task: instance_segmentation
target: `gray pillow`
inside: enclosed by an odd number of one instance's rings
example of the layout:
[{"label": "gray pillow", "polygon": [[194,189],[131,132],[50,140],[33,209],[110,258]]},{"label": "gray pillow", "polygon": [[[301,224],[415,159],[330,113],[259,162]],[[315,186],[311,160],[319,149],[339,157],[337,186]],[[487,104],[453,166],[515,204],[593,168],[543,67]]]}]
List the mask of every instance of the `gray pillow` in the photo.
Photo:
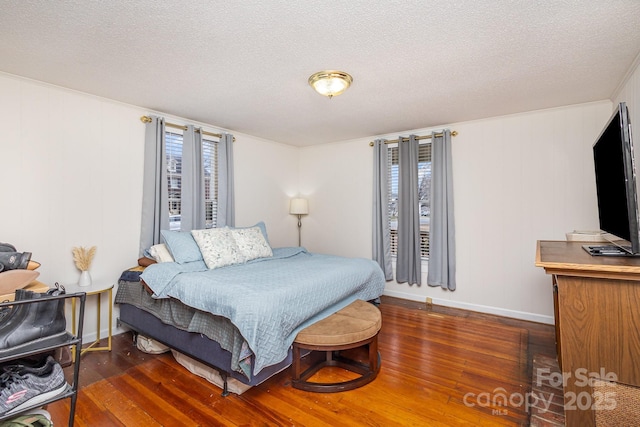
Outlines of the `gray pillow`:
[{"label": "gray pillow", "polygon": [[161,230],[161,234],[164,239],[167,246],[176,263],[182,264],[183,263],[197,261],[202,261],[203,257],[197,244],[190,232]]}]

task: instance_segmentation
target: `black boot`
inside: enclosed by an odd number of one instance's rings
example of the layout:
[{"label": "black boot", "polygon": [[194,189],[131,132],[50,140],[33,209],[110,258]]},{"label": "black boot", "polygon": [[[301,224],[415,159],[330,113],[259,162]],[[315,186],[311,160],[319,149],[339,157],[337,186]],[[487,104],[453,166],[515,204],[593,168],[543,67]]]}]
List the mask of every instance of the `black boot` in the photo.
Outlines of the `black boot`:
[{"label": "black boot", "polygon": [[64,294],[64,290],[55,288],[45,293],[31,293],[32,299],[39,301],[18,305],[14,313],[8,320],[3,321],[0,327],[0,357],[20,351],[28,351],[32,349],[60,343],[66,338],[66,321],[64,311],[64,299],[51,299],[51,297]]},{"label": "black boot", "polygon": [[17,251],[16,247],[8,243],[4,243],[0,242],[0,252],[17,252]]},{"label": "black boot", "polygon": [[[0,309],[0,332],[10,320],[14,316],[25,309],[27,305],[13,305],[11,306],[5,306]],[[34,298],[34,292],[21,289],[16,289],[15,294],[14,301],[18,301],[30,299]],[[3,302],[9,302],[8,300]]]},{"label": "black boot", "polygon": [[15,252],[0,252],[0,264],[3,264],[5,270],[22,269],[26,269],[29,263],[31,256],[31,252],[25,252],[21,253]]},{"label": "black boot", "polygon": [[[4,307],[0,307],[0,323],[2,323],[4,319],[8,317],[12,310],[12,307],[10,306],[2,306]],[[7,302],[8,303],[9,302],[7,299],[6,301],[2,301],[3,303]]]}]

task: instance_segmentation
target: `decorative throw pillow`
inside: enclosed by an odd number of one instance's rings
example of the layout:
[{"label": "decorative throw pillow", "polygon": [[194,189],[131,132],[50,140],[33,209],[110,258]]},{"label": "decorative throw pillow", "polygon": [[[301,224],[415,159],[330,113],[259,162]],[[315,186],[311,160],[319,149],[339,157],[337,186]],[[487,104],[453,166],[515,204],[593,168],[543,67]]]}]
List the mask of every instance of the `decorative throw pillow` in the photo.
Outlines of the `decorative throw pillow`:
[{"label": "decorative throw pillow", "polygon": [[169,250],[175,261],[180,264],[190,262],[204,260],[198,245],[190,232],[173,231],[165,230],[161,230],[161,234]]},{"label": "decorative throw pillow", "polygon": [[174,259],[165,244],[158,244],[149,248],[149,253],[153,258],[156,262],[160,263],[165,262],[174,262]]},{"label": "decorative throw pillow", "polygon": [[260,228],[256,226],[257,227],[248,228],[234,229],[230,230],[234,238],[239,251],[242,255],[245,261],[266,257],[270,257],[273,255],[272,250],[265,238]]},{"label": "decorative throw pillow", "polygon": [[209,269],[212,269],[234,264],[242,263],[246,260],[239,251],[233,236],[228,228],[213,228],[202,230],[191,230],[192,235],[199,248],[205,263]]},{"label": "decorative throw pillow", "polygon": [[254,225],[249,227],[229,227],[229,229],[234,230],[251,228],[258,227],[262,233],[267,244],[269,244],[269,241],[265,223],[262,220]]}]

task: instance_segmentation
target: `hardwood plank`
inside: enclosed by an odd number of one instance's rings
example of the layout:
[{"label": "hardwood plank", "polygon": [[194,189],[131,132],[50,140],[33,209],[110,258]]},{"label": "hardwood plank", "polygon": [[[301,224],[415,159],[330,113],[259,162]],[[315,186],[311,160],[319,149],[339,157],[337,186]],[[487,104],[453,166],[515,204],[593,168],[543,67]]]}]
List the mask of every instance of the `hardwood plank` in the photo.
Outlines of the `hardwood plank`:
[{"label": "hardwood plank", "polygon": [[134,373],[134,368],[129,375],[121,375],[108,380],[118,390],[127,396],[137,406],[144,408],[148,413],[153,414],[153,418],[162,421],[163,426],[174,425],[178,426],[183,425],[188,425],[192,422],[184,413],[172,405],[168,405],[158,399],[155,389],[148,387],[140,381]]},{"label": "hardwood plank", "polygon": [[176,408],[189,416],[193,425],[210,425],[215,426],[238,425],[234,423],[227,423],[225,419],[219,416],[221,409],[231,406],[230,402],[220,399],[218,391],[209,384],[205,384],[201,379],[185,372],[180,371],[163,361],[152,361],[139,366],[136,370],[140,374],[137,379],[145,383],[162,404]]},{"label": "hardwood plank", "polygon": [[[375,381],[358,389],[339,393],[313,393],[291,388],[290,371],[286,370],[240,395],[221,396],[221,390],[200,377],[194,376],[176,362],[170,354],[148,355],[136,350],[129,333],[114,336],[112,352],[84,354],[81,365],[80,390],[75,420],[76,426],[185,426],[323,426],[327,425],[356,426],[466,426],[516,426],[529,424],[525,406],[500,406],[498,402],[484,402],[483,397],[495,397],[496,390],[503,390],[506,395],[524,394],[530,389],[533,352],[555,358],[554,326],[435,306],[429,309],[423,304],[384,297],[381,307],[383,326],[378,340],[382,361],[381,370]],[[48,406],[56,425],[67,423],[68,399]],[[317,381],[349,377],[353,375],[336,367],[316,374]],[[366,352],[356,350],[349,353],[356,358],[366,357]]]},{"label": "hardwood plank", "polygon": [[[131,426],[135,425],[154,426],[160,426],[163,424],[158,423],[148,414],[144,408],[140,408],[125,395],[122,391],[117,389],[108,381],[101,381],[96,383],[91,387],[86,388],[82,396],[90,399],[103,410],[99,412],[100,417],[94,421],[86,421],[90,425],[114,425]],[[91,415],[96,417],[96,414]]]}]

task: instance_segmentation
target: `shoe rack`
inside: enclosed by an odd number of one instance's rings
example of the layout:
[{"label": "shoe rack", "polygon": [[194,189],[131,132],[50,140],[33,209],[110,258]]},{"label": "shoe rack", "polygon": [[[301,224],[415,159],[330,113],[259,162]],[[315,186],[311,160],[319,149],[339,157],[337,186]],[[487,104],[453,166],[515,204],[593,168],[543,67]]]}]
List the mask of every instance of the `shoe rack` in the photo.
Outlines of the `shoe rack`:
[{"label": "shoe rack", "polygon": [[[73,370],[73,376],[71,384],[67,381],[66,388],[63,393],[34,405],[10,414],[0,415],[0,422],[13,418],[23,413],[33,409],[42,407],[46,405],[62,399],[69,398],[70,402],[69,427],[73,426],[78,390],[78,382],[80,363],[80,350],[82,347],[82,336],[86,295],[84,292],[65,294],[47,297],[46,301],[63,300],[74,298],[76,302],[80,302],[79,309],[79,314],[76,320],[77,324],[75,328],[76,334],[72,334],[67,331],[64,336],[54,342],[50,342],[45,347],[36,342],[23,346],[17,351],[3,351],[0,357],[0,364],[7,362],[40,354],[47,353],[66,346],[73,348],[74,355]],[[0,303],[0,308],[5,307],[15,307],[22,304],[42,303],[43,299],[31,299]]]}]

